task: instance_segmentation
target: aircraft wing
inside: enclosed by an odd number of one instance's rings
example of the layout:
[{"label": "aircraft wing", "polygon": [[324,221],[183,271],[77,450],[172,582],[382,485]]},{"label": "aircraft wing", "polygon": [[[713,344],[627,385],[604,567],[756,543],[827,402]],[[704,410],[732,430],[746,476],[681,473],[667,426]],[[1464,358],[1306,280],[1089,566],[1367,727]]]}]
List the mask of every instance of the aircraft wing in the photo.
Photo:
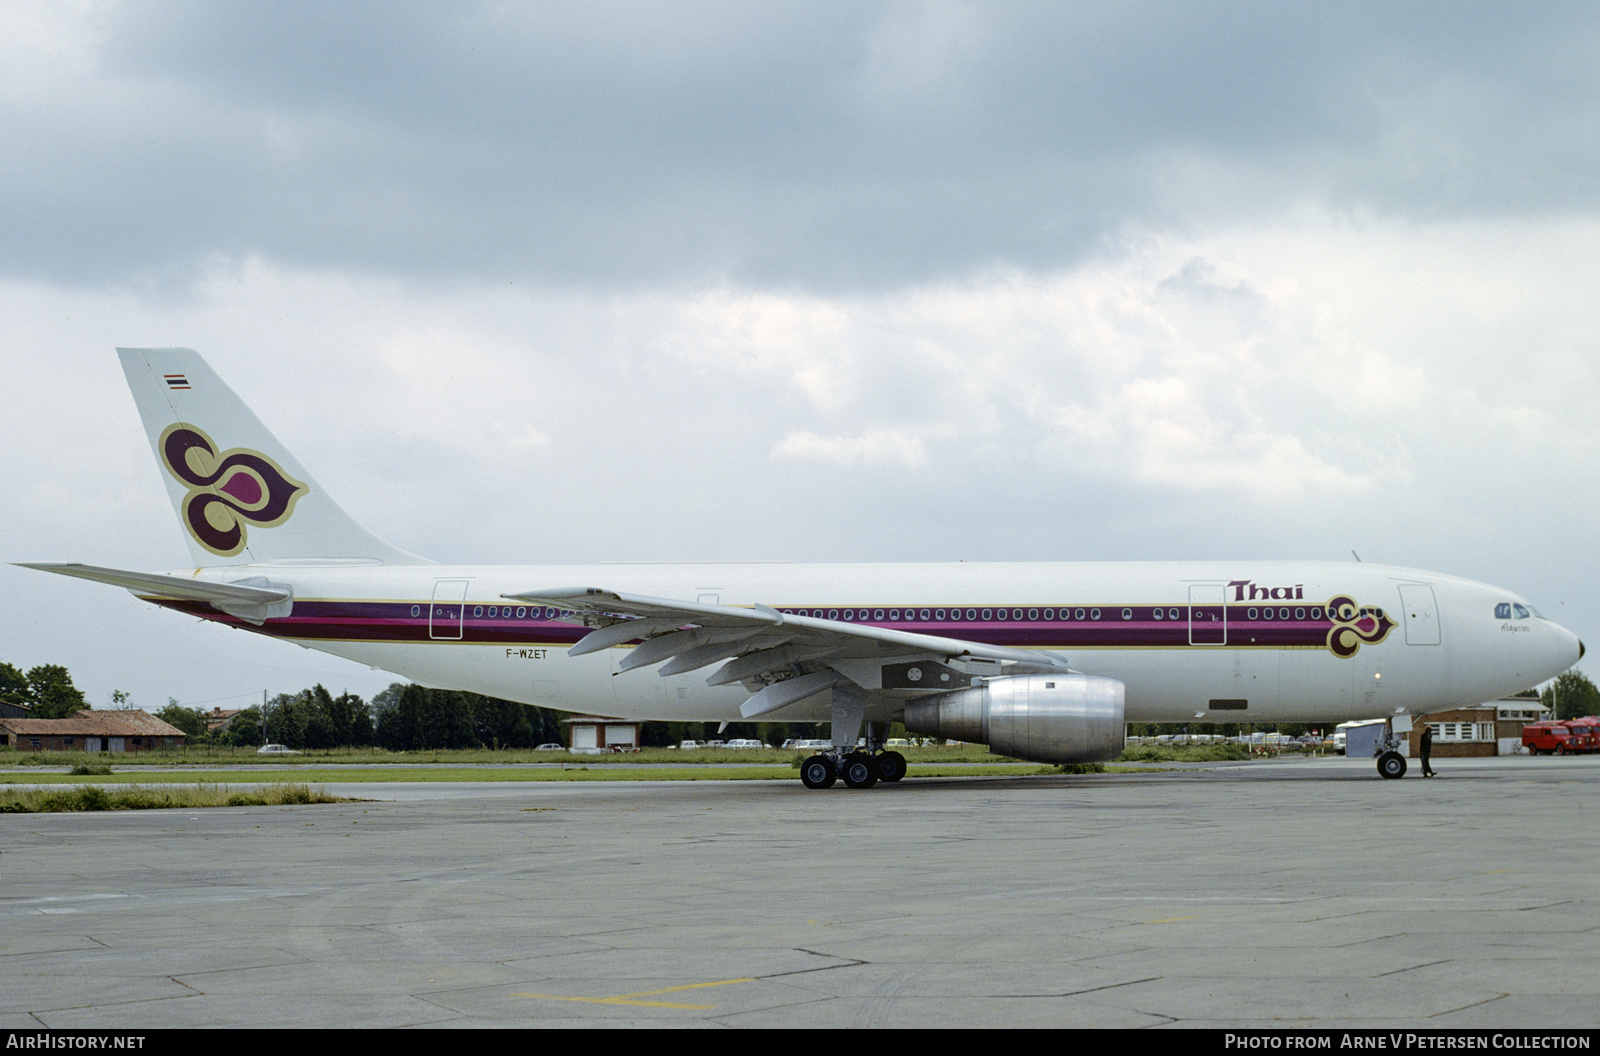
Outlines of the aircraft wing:
[{"label": "aircraft wing", "polygon": [[747,719],[792,706],[849,680],[866,689],[908,698],[967,687],[973,676],[1067,670],[1066,661],[1053,654],[856,623],[785,614],[761,604],[746,608],[625,594],[598,588],[566,588],[501,595],[508,599],[561,607],[573,612],[572,620],[595,628],[571,648],[570,655],[582,655],[633,641],[640,642],[619,665],[619,672],[660,663],[662,677],[723,663],[706,681],[711,685],[741,683],[753,694],[740,709]]}]

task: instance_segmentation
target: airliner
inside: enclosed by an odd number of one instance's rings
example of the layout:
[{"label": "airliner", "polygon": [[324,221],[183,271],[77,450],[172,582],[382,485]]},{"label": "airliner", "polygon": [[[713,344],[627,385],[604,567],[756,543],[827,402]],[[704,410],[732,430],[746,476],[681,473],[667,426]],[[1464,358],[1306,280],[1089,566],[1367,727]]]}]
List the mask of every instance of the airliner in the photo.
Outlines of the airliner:
[{"label": "airliner", "polygon": [[853,564],[750,563],[446,566],[401,551],[361,528],[319,485],[194,350],[119,349],[121,362],[195,566],[162,574],[56,562],[26,566],[121,587],[156,605],[347,658],[429,685],[621,720],[828,722],[831,746],[802,762],[804,786],[866,788],[903,779],[907,760],[884,744],[891,722],[914,734],[986,744],[996,753],[1049,763],[1101,762],[1122,752],[1127,722],[1388,721],[1376,766],[1383,777],[1403,777],[1406,759],[1395,749],[1416,716],[1508,695],[1566,671],[1585,654],[1581,641],[1511,591],[1448,575],[1354,561],[1184,561],[1139,563]]}]

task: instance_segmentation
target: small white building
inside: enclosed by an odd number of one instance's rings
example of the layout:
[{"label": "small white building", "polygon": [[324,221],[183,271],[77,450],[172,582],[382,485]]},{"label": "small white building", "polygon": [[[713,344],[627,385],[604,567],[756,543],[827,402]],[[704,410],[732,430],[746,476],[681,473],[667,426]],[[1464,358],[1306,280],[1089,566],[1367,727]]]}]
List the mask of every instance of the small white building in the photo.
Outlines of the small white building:
[{"label": "small white building", "polygon": [[608,751],[637,751],[640,740],[640,723],[636,721],[615,720],[601,717],[578,716],[569,720],[571,732],[569,751],[582,754],[596,754]]}]

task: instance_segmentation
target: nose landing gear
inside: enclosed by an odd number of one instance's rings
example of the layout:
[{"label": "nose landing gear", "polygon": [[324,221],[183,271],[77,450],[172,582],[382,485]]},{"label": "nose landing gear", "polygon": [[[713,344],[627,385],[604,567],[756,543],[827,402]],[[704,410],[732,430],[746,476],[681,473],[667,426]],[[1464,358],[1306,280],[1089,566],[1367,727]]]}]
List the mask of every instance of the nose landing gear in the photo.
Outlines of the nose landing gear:
[{"label": "nose landing gear", "polygon": [[1407,762],[1405,757],[1394,751],[1387,751],[1379,755],[1377,762],[1378,773],[1385,779],[1396,779],[1401,778],[1405,775],[1407,768]]},{"label": "nose landing gear", "polygon": [[1403,777],[1407,770],[1407,760],[1398,750],[1402,742],[1395,732],[1395,723],[1392,717],[1385,722],[1383,738],[1374,746],[1378,774],[1385,779],[1398,779]]}]

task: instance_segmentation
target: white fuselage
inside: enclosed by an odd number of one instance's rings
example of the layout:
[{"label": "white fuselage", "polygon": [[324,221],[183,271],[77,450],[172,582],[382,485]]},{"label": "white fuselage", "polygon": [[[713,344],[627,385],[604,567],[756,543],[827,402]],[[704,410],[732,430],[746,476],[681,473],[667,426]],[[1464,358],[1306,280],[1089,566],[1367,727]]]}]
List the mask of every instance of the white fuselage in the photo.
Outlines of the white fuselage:
[{"label": "white fuselage", "polygon": [[[1348,562],[1174,562],[1160,563],[926,564],[865,565],[717,564],[490,567],[421,565],[246,565],[193,570],[186,575],[216,582],[264,582],[293,589],[293,612],[258,624],[227,616],[201,603],[160,603],[339,655],[421,682],[564,710],[642,720],[739,720],[745,686],[707,686],[705,670],[660,677],[652,667],[617,673],[628,645],[573,658],[567,653],[586,628],[504,595],[587,587],[736,607],[767,605],[784,612],[1053,652],[1077,671],[1123,681],[1128,722],[1322,721],[1427,712],[1501,697],[1548,679],[1576,663],[1582,647],[1572,632],[1528,612],[1526,602],[1509,591],[1460,578],[1396,567]],[[827,718],[826,701],[814,701],[771,718],[793,721]]]}]

